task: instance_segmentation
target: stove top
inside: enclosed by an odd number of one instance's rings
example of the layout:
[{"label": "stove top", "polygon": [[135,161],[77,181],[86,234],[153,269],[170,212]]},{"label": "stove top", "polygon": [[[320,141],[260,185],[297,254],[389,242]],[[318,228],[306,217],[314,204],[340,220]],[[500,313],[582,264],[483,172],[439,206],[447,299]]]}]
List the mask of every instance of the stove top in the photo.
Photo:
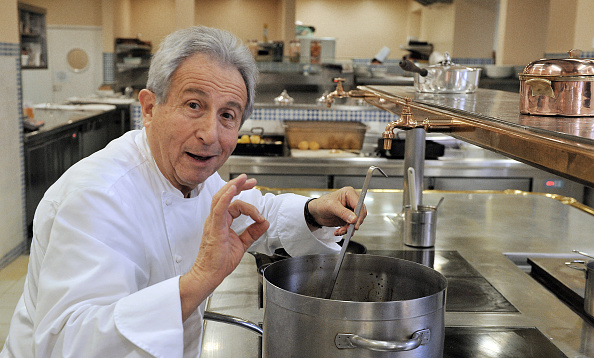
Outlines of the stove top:
[{"label": "stove top", "polygon": [[532,327],[445,327],[444,353],[443,358],[513,358],[511,357],[526,358],[530,357],[539,358],[552,358],[567,357],[537,329]]},{"label": "stove top", "polygon": [[448,284],[446,302],[446,312],[519,312],[516,308],[500,293],[475,269],[456,251],[414,250],[369,250],[367,254],[393,257],[412,261],[424,264],[437,270],[447,278]]}]

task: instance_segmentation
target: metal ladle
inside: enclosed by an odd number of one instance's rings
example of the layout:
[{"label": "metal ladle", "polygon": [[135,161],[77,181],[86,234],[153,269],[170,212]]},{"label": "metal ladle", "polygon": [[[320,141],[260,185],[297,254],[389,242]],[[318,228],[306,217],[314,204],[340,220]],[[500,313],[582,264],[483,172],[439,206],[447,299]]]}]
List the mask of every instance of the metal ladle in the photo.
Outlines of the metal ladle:
[{"label": "metal ladle", "polygon": [[[355,224],[350,224],[348,228],[347,232],[343,237],[344,241],[336,264],[334,270],[332,274],[330,283],[326,298],[330,299],[335,286],[338,274],[346,253],[349,242],[354,232]],[[372,175],[375,169],[382,173],[385,177],[389,177],[381,168],[374,166],[370,166],[367,172],[366,176],[360,196],[357,205],[355,209],[355,214],[357,218],[356,222],[358,221],[360,213]]]}]

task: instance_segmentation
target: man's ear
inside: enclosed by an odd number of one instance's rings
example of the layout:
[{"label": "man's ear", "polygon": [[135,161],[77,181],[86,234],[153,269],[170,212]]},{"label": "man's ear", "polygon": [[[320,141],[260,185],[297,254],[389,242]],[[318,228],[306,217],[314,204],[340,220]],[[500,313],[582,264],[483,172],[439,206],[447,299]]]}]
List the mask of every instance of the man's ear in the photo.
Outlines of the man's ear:
[{"label": "man's ear", "polygon": [[156,98],[155,94],[151,91],[146,89],[142,89],[138,94],[138,98],[141,105],[142,110],[141,111],[143,120],[143,124],[145,127],[149,127],[152,121],[153,117],[153,111],[156,104]]}]

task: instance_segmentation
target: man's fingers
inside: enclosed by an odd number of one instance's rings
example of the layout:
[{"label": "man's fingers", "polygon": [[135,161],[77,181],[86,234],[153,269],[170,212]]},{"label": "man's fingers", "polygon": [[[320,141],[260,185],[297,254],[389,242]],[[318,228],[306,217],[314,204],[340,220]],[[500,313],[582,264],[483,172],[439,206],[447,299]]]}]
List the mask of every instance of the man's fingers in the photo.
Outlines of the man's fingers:
[{"label": "man's fingers", "polygon": [[261,222],[256,222],[247,227],[244,232],[239,235],[239,237],[244,244],[245,250],[250,246],[267,231],[270,225],[268,221],[265,220]]},{"label": "man's fingers", "polygon": [[256,207],[243,201],[239,200],[234,200],[229,206],[228,210],[230,215],[234,219],[238,217],[243,214],[244,215],[250,216],[253,220],[257,222],[261,222],[265,221],[264,216],[260,213]]}]

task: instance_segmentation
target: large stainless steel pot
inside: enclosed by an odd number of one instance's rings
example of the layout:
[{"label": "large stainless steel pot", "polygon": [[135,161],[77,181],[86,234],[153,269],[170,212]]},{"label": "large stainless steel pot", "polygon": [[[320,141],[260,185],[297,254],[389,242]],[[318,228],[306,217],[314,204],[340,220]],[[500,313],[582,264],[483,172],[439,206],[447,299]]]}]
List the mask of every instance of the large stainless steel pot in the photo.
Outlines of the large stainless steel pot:
[{"label": "large stainless steel pot", "polygon": [[570,50],[569,58],[559,59],[543,59],[532,62],[525,67],[523,73],[519,75],[520,83],[520,112],[524,114],[539,115],[580,116],[594,116],[594,107],[592,95],[594,90],[594,59],[579,58],[581,51],[577,50]]},{"label": "large stainless steel pot", "polygon": [[[345,257],[331,299],[323,298],[338,255],[317,255],[294,257],[271,264],[264,270],[265,288],[265,305],[263,328],[263,357],[362,357],[417,357],[430,358],[443,356],[445,303],[447,280],[438,272],[426,266],[405,260],[381,256],[350,254]],[[259,332],[257,325],[235,317],[208,312],[204,318],[239,325],[254,331]]]},{"label": "large stainless steel pot", "polygon": [[297,257],[271,264],[264,272],[265,290],[263,353],[267,357],[443,357],[445,295],[448,282],[439,272],[420,264],[395,258],[370,255],[349,255],[345,256],[331,299],[323,298],[337,259],[337,255],[317,255]]},{"label": "large stainless steel pot", "polygon": [[412,62],[408,60],[404,60],[400,61],[400,67],[406,71],[414,72],[414,84],[416,91],[420,92],[435,93],[474,93],[478,87],[480,78],[481,68],[475,68],[458,65],[452,62],[448,53],[446,51],[444,61],[426,68],[421,68],[417,66]]}]

